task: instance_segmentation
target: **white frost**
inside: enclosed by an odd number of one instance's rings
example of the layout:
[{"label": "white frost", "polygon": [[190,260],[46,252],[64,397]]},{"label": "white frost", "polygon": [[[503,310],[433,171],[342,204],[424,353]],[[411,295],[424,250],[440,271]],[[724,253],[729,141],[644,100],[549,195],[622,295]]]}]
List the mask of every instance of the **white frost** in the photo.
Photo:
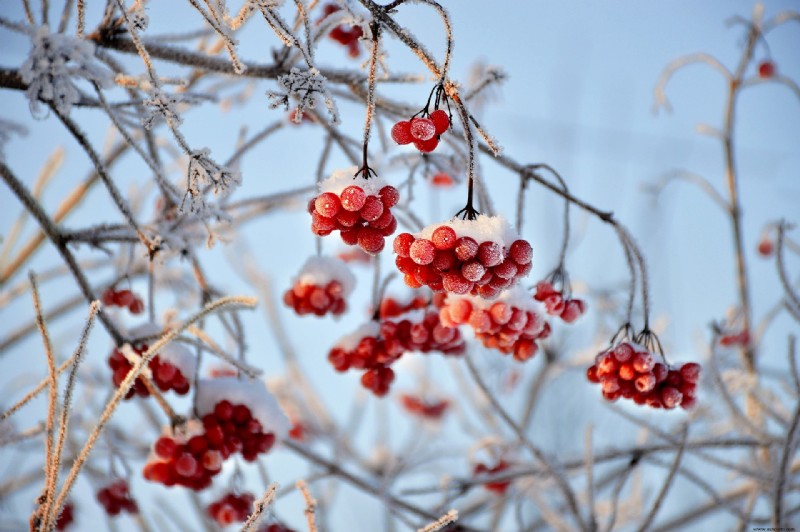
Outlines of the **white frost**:
[{"label": "white frost", "polygon": [[204,379],[199,381],[197,387],[197,411],[200,416],[211,413],[218,402],[226,400],[233,404],[243,404],[249,408],[254,418],[260,422],[264,431],[273,433],[278,438],[285,438],[291,425],[288,418],[279,405],[276,399],[268,390],[265,383],[261,380],[253,379],[239,379],[235,377],[223,377],[211,379]]},{"label": "white frost", "polygon": [[417,238],[430,239],[434,231],[440,226],[447,225],[455,231],[458,237],[470,237],[479,243],[490,241],[496,242],[502,246],[507,248],[515,241],[522,237],[513,229],[505,218],[501,216],[494,216],[480,215],[474,220],[464,220],[455,218],[445,222],[441,222],[429,225],[413,236]]},{"label": "white frost", "polygon": [[335,280],[341,283],[344,297],[350,296],[355,286],[356,279],[348,266],[345,262],[335,258],[320,256],[310,256],[302,267],[298,276],[293,279],[293,284],[302,284],[315,285],[324,287],[330,282]]},{"label": "white frost", "polygon": [[365,179],[360,172],[356,177],[357,167],[352,167],[334,171],[330,177],[322,181],[318,184],[320,193],[331,192],[339,195],[347,186],[358,186],[362,188],[367,195],[378,195],[380,190],[388,184],[385,180],[375,177]]},{"label": "white frost", "polygon": [[334,346],[336,348],[340,348],[346,351],[351,351],[355,349],[363,338],[370,336],[377,337],[380,332],[380,326],[376,321],[370,320],[370,321],[362,325],[353,332],[339,339]]},{"label": "white frost", "polygon": [[165,346],[158,354],[160,361],[169,363],[176,367],[187,379],[193,379],[197,366],[197,360],[195,355],[185,346],[179,343],[173,341]]}]

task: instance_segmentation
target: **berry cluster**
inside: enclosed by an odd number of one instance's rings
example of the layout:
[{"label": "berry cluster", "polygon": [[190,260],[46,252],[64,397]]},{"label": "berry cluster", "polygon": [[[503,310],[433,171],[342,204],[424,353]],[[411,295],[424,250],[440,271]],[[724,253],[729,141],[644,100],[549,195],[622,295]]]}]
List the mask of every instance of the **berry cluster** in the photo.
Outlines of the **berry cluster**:
[{"label": "berry cluster", "polygon": [[462,324],[468,324],[473,330],[477,339],[486,347],[499,350],[502,354],[513,354],[514,359],[521,362],[532,358],[538,350],[537,340],[548,338],[551,329],[539,310],[539,306],[524,289],[516,287],[505,292],[494,302],[471,296],[448,296],[440,312],[440,318],[443,325],[450,327],[456,327]]},{"label": "berry cluster", "polygon": [[107,514],[113,516],[120,514],[123,510],[132,514],[138,513],[138,508],[137,504],[131,497],[129,491],[127,481],[120,479],[101,489],[97,494],[97,498],[99,502],[104,508]]},{"label": "berry cluster", "polygon": [[449,401],[445,400],[438,400],[430,401],[414,395],[408,394],[402,394],[400,397],[401,406],[408,412],[413,415],[426,419],[439,420],[444,416],[450,405]]},{"label": "berry cluster", "polygon": [[636,404],[659,408],[672,409],[679,406],[685,409],[691,409],[696,403],[696,388],[701,369],[698,363],[686,363],[672,368],[663,363],[656,361],[656,356],[643,346],[630,342],[624,341],[597,355],[595,364],[587,370],[587,377],[590,382],[601,384],[603,397],[612,402],[621,397],[633,400]]},{"label": "berry cluster", "polygon": [[528,274],[531,268],[532,250],[528,242],[519,238],[502,217],[490,217],[481,215],[475,220],[452,220],[446,223],[429,226],[416,235],[401,233],[393,241],[397,267],[404,275],[405,283],[414,289],[424,285],[437,292],[442,290],[455,294],[473,294],[489,299],[496,297],[501,291],[512,286],[520,278]]},{"label": "berry cluster", "polygon": [[354,178],[355,168],[351,171],[335,172],[332,177],[320,183],[320,194],[309,201],[308,210],[312,217],[312,231],[319,236],[327,236],[338,229],[343,242],[348,245],[359,245],[365,252],[374,255],[382,251],[385,245],[385,237],[392,235],[397,227],[397,222],[390,209],[399,202],[399,193],[395,188],[376,178],[367,179],[362,176]]},{"label": "berry cluster", "polygon": [[[172,390],[179,395],[186,395],[190,388],[189,380],[179,368],[162,354],[153,357],[149,362],[148,366],[153,382],[160,391],[165,392]],[[112,380],[115,387],[119,387],[134,365],[119,349],[114,349],[108,359],[108,364],[112,371]],[[137,377],[124,399],[130,399],[135,395],[147,398],[150,394],[143,380]],[[139,357],[148,350],[148,345],[139,343],[131,348]],[[172,353],[186,349],[174,344],[165,349]],[[181,355],[182,359],[186,357]],[[191,353],[187,354],[192,357]]]},{"label": "berry cluster", "polygon": [[748,331],[744,329],[735,333],[729,333],[721,335],[719,339],[719,344],[724,347],[740,346],[744,347],[750,344],[750,335]]},{"label": "berry cluster", "polygon": [[403,302],[397,300],[390,296],[384,297],[381,301],[379,309],[379,315],[381,319],[385,319],[399,316],[409,311],[426,308],[429,303],[428,298],[420,295],[412,297],[409,301]]},{"label": "berry cluster", "polygon": [[74,504],[71,502],[67,502],[63,507],[61,512],[57,518],[55,524],[55,530],[66,530],[74,521]]},{"label": "berry cluster", "polygon": [[346,299],[353,290],[355,283],[355,278],[345,263],[337,259],[312,255],[306,262],[293,282],[293,287],[285,292],[283,300],[286,305],[294,309],[298,315],[313,314],[317,316],[323,316],[329,313],[337,316],[347,311]]},{"label": "berry cluster", "polygon": [[584,301],[579,299],[574,299],[564,295],[563,291],[559,291],[555,290],[551,282],[545,280],[537,283],[534,298],[543,303],[548,314],[560,317],[565,323],[572,323],[578,319],[586,310],[586,305]]},{"label": "berry cluster", "polygon": [[[345,24],[340,24],[333,28],[329,34],[331,39],[346,47],[351,58],[355,58],[359,57],[360,53],[359,39],[363,36],[363,31],[361,27],[357,25],[350,26]],[[337,4],[326,4],[323,8],[323,16],[319,19],[318,24],[322,22],[325,18],[342,9]]]},{"label": "berry cluster", "polygon": [[223,461],[235,453],[240,453],[245,460],[254,461],[259,454],[269,452],[277,437],[284,436],[288,427],[288,420],[273,397],[267,390],[263,382],[255,380],[251,381],[228,377],[199,381],[197,399],[197,411],[202,423],[194,420],[187,423],[184,432],[173,437],[162,436],[154,443],[152,459],[144,466],[144,478],[168,486],[179,485],[198,491],[211,485],[211,479],[221,471]]},{"label": "berry cluster", "polygon": [[139,314],[143,312],[144,308],[143,300],[137,295],[130,290],[126,289],[120,290],[116,290],[111,286],[102,293],[101,300],[103,304],[108,307],[116,306],[128,309],[132,314]]},{"label": "berry cluster", "polygon": [[389,366],[397,360],[407,351],[426,353],[438,351],[446,355],[462,355],[466,346],[458,330],[446,327],[440,322],[438,311],[419,309],[379,321],[371,321],[361,326],[353,333],[342,338],[329,352],[328,360],[338,372],[343,372],[351,369],[366,370],[361,379],[362,385],[378,396],[386,395],[394,378],[394,372]]},{"label": "berry cluster", "polygon": [[[509,468],[510,464],[502,460],[500,460],[495,466],[490,467],[482,463],[478,463],[474,466],[473,473],[475,475],[489,475],[501,472]],[[488,482],[483,484],[485,489],[499,495],[504,495],[512,481],[506,481]]]},{"label": "berry cluster", "polygon": [[227,493],[220,499],[211,503],[207,508],[207,512],[219,525],[224,527],[236,522],[244,522],[252,512],[255,499],[254,495],[250,493],[243,493],[238,495],[233,493]]},{"label": "berry cluster", "polygon": [[381,323],[371,321],[358,328],[355,332],[340,339],[328,354],[328,360],[333,366],[336,371],[343,372],[349,369],[366,370],[361,379],[362,385],[378,396],[386,395],[394,378],[394,371],[388,366],[401,357],[404,351],[402,344],[394,335],[395,327],[391,322],[385,321]]},{"label": "berry cluster", "polygon": [[392,128],[391,133],[392,138],[398,145],[406,145],[412,143],[421,153],[429,153],[435,150],[439,142],[440,136],[448,130],[450,126],[450,117],[447,112],[441,109],[437,109],[429,114],[423,112],[422,116],[409,119],[411,120],[397,122]]}]

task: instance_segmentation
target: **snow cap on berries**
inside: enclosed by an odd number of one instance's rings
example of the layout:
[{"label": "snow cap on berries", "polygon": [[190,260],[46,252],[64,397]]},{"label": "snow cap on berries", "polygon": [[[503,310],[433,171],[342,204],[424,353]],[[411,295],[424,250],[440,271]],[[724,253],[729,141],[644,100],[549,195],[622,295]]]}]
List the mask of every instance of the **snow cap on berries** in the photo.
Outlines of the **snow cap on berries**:
[{"label": "snow cap on berries", "polygon": [[431,239],[434,231],[443,226],[450,226],[456,233],[457,237],[471,237],[478,243],[489,241],[495,242],[502,246],[507,248],[515,241],[521,238],[504,217],[498,216],[479,215],[475,220],[464,220],[455,218],[445,222],[439,222],[429,225],[414,235],[418,239]]},{"label": "snow cap on berries", "polygon": [[381,189],[389,184],[386,181],[377,177],[372,177],[366,180],[361,173],[356,174],[358,168],[354,166],[346,169],[335,170],[330,177],[320,182],[318,185],[320,193],[331,192],[338,195],[346,188],[350,186],[359,186],[368,195],[378,196]]},{"label": "snow cap on berries", "polygon": [[224,399],[233,404],[242,404],[249,408],[254,419],[260,422],[265,433],[272,432],[277,438],[285,438],[291,426],[290,421],[279,405],[276,399],[268,390],[264,382],[257,379],[240,379],[233,377],[223,377],[212,379],[205,379],[198,382],[197,399],[197,411],[200,416],[214,412],[215,405]]},{"label": "snow cap on berries", "polygon": [[345,351],[351,351],[355,349],[363,338],[370,337],[378,337],[380,333],[380,326],[378,322],[372,320],[361,325],[353,332],[340,338],[333,347],[335,348],[339,348]]},{"label": "snow cap on berries", "polygon": [[158,353],[161,363],[169,363],[176,367],[183,375],[189,378],[195,374],[197,367],[197,359],[194,353],[184,345],[173,341],[161,349]]},{"label": "snow cap on berries", "polygon": [[342,286],[342,296],[345,298],[351,294],[355,286],[356,279],[350,269],[344,261],[332,257],[316,256],[310,256],[302,267],[299,273],[293,280],[293,284],[325,286],[332,281],[338,281]]}]

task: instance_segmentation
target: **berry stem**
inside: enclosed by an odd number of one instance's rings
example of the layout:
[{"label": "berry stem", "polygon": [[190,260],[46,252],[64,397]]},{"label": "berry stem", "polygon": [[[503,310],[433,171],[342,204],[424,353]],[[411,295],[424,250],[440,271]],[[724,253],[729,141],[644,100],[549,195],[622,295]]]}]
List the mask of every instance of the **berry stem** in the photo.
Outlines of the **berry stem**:
[{"label": "berry stem", "polygon": [[364,179],[368,179],[373,175],[378,175],[368,166],[368,147],[375,107],[376,66],[378,61],[379,50],[380,24],[374,19],[370,24],[370,28],[372,35],[372,46],[368,78],[368,84],[363,144],[362,161],[362,167],[356,172],[356,176],[361,174]]}]

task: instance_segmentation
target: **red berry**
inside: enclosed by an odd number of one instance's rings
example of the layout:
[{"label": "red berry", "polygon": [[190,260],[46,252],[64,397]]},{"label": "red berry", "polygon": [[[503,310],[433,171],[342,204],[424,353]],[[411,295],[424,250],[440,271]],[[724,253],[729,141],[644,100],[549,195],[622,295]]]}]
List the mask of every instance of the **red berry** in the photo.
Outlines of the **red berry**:
[{"label": "red berry", "polygon": [[520,239],[513,242],[509,249],[509,257],[515,262],[520,265],[524,265],[530,263],[532,259],[532,248],[528,242]]},{"label": "red berry", "polygon": [[411,143],[414,139],[411,133],[411,121],[399,121],[392,127],[391,134],[392,139],[399,145],[405,145]]},{"label": "red berry", "polygon": [[455,249],[456,257],[460,260],[464,262],[471,260],[477,255],[479,247],[476,241],[470,237],[462,237],[457,239]]},{"label": "red berry", "polygon": [[395,238],[393,244],[393,249],[396,254],[400,257],[410,257],[410,248],[415,240],[414,236],[409,233],[399,233]]},{"label": "red berry", "polygon": [[499,244],[489,241],[480,244],[478,250],[478,258],[483,265],[487,267],[492,267],[500,264],[503,260],[502,250]]},{"label": "red berry", "polygon": [[447,131],[450,126],[450,120],[448,114],[444,110],[438,109],[430,114],[429,118],[433,123],[435,127],[435,134],[440,135]]},{"label": "red berry", "polygon": [[114,302],[117,306],[124,307],[129,307],[132,302],[135,301],[135,296],[132,291],[126,289],[116,292],[114,296]]},{"label": "red berry", "polygon": [[696,383],[699,379],[700,374],[701,370],[701,366],[696,363],[687,363],[682,365],[679,371],[681,376],[684,381],[691,383]]},{"label": "red berry", "polygon": [[233,414],[233,406],[230,402],[226,400],[222,400],[215,405],[214,410],[214,414],[217,419],[221,421],[226,421],[230,420]]},{"label": "red berry", "polygon": [[400,197],[399,193],[395,187],[387,185],[382,188],[379,192],[380,198],[386,209],[390,208],[394,206],[398,203]]},{"label": "red berry", "polygon": [[385,245],[384,236],[376,229],[368,227],[362,227],[358,232],[358,245],[366,252],[373,255],[380,253],[383,249]]},{"label": "red berry", "polygon": [[430,240],[424,239],[418,239],[410,246],[409,253],[410,258],[416,263],[422,265],[430,264],[433,260],[435,255],[435,249],[434,245]]},{"label": "red berry", "polygon": [[367,196],[363,206],[359,211],[361,216],[365,221],[369,222],[377,220],[384,212],[384,205],[377,196]]},{"label": "red berry", "polygon": [[361,187],[351,185],[342,190],[340,194],[341,207],[345,210],[350,211],[360,211],[364,206],[367,198],[366,194]]},{"label": "red berry", "polygon": [[776,70],[774,63],[768,60],[763,60],[758,66],[758,74],[760,78],[765,79],[774,77]]},{"label": "red berry", "polygon": [[759,254],[763,257],[768,257],[772,255],[774,251],[774,245],[771,239],[766,235],[764,235],[759,242],[757,250]]},{"label": "red berry", "polygon": [[101,300],[104,306],[115,306],[116,296],[114,289],[109,287],[102,293]]},{"label": "red berry", "polygon": [[447,272],[442,275],[443,287],[446,291],[456,294],[463,295],[469,293],[473,286],[473,284],[465,279],[460,273],[451,272]]},{"label": "red berry", "polygon": [[456,244],[457,238],[456,232],[449,226],[443,225],[434,230],[432,234],[431,239],[437,250],[448,250],[454,248]]},{"label": "red berry", "polygon": [[436,134],[436,127],[433,121],[427,118],[413,118],[410,123],[410,132],[415,141],[427,141],[433,138]]},{"label": "red berry", "polygon": [[438,137],[434,136],[428,140],[423,141],[419,140],[414,141],[414,145],[420,152],[425,153],[429,153],[435,150],[438,145],[439,141]]},{"label": "red berry", "polygon": [[129,305],[128,310],[133,314],[139,314],[143,312],[144,306],[143,302],[140,298],[136,297],[133,302]]},{"label": "red berry", "polygon": [[197,461],[190,453],[182,453],[175,462],[175,470],[177,474],[183,477],[191,477],[197,472]]},{"label": "red berry", "polygon": [[339,211],[342,205],[341,204],[339,196],[331,192],[324,192],[317,197],[315,201],[315,210],[321,215],[327,218],[333,218]]},{"label": "red berry", "polygon": [[448,187],[453,185],[455,181],[449,174],[442,172],[434,174],[431,178],[431,183],[435,186],[444,187]]},{"label": "red berry", "polygon": [[476,261],[471,261],[463,265],[461,269],[461,273],[466,281],[476,282],[482,278],[485,272],[485,269],[482,264]]}]

